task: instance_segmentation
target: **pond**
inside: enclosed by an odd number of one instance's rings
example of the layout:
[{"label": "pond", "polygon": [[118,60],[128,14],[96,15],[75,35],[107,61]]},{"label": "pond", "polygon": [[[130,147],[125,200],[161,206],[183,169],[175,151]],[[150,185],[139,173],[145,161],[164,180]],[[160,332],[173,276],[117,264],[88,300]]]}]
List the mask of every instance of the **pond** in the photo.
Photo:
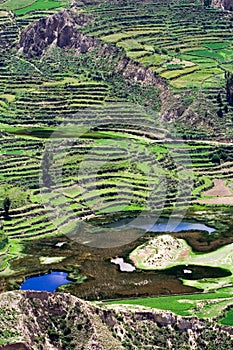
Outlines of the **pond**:
[{"label": "pond", "polygon": [[49,273],[40,276],[36,276],[29,278],[28,277],[20,287],[20,290],[27,290],[42,291],[53,292],[60,286],[66,284],[73,282],[72,281],[68,279],[68,273],[60,271],[53,271]]},{"label": "pond", "polygon": [[208,266],[186,265],[179,265],[163,270],[164,275],[171,275],[175,276],[179,279],[198,280],[204,278],[220,278],[224,277],[231,276],[231,272],[229,270],[221,268]]},{"label": "pond", "polygon": [[122,258],[117,257],[113,259],[111,259],[111,262],[120,266],[120,271],[125,272],[123,271],[127,272],[131,272],[135,270],[136,269],[135,266],[134,266],[129,263],[124,262],[124,259]]},{"label": "pond", "polygon": [[150,219],[142,218],[140,219],[140,223],[139,221],[132,218],[130,219],[126,219],[120,220],[110,225],[113,227],[121,227],[123,228],[127,226],[128,227],[144,229],[147,231],[156,232],[177,232],[193,230],[198,230],[207,231],[211,233],[215,231],[215,228],[207,226],[207,225],[193,221],[185,220],[186,221],[164,219],[160,219],[156,222],[154,223]]}]

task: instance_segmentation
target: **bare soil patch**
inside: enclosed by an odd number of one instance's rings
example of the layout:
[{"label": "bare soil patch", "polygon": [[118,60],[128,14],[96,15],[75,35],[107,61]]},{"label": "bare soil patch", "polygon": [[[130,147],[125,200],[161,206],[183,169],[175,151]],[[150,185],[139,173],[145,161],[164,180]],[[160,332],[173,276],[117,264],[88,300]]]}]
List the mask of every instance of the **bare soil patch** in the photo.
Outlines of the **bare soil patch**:
[{"label": "bare soil patch", "polygon": [[217,179],[215,180],[214,181],[214,187],[211,189],[204,192],[204,195],[209,196],[227,196],[233,196],[233,194],[231,190],[226,186],[225,181],[226,180]]},{"label": "bare soil patch", "polygon": [[213,197],[211,198],[200,199],[196,202],[203,204],[208,204],[213,205],[217,204],[222,205],[233,205],[233,193],[231,189],[231,185],[227,186],[225,180],[219,179],[215,179],[214,182],[214,187],[209,190],[205,191],[202,195],[207,196]]},{"label": "bare soil patch", "polygon": [[233,196],[229,197],[216,197],[200,200],[198,200],[199,203],[204,204],[208,204],[213,205],[217,204],[222,205],[233,205]]}]

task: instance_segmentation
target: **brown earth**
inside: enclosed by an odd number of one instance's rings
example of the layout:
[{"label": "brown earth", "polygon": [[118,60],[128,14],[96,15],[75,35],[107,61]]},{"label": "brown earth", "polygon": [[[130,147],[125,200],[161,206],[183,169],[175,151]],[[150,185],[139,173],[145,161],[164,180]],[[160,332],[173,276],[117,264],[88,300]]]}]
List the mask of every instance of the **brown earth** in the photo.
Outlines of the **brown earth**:
[{"label": "brown earth", "polygon": [[213,196],[213,198],[209,198],[201,199],[197,201],[199,203],[206,204],[233,205],[233,194],[231,190],[226,184],[225,180],[219,179],[215,179],[214,182],[214,187],[209,190],[206,191],[202,194],[205,196]]},{"label": "brown earth", "polygon": [[217,179],[215,180],[214,181],[214,187],[212,189],[208,190],[205,192],[204,193],[205,196],[225,196],[223,197],[228,196],[226,197],[232,196],[233,198],[233,194],[231,190],[226,186],[225,181],[226,180]]},{"label": "brown earth", "polygon": [[6,345],[0,346],[0,350],[30,350],[30,349],[26,344],[17,342],[17,343],[10,344]]}]

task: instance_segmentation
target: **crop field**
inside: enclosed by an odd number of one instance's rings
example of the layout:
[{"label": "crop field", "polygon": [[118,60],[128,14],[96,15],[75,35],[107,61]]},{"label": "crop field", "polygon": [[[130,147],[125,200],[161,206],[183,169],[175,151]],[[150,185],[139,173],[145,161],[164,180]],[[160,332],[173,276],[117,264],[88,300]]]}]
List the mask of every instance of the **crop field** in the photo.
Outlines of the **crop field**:
[{"label": "crop field", "polygon": [[[199,317],[223,317],[220,322],[228,324],[231,316],[224,311],[233,304],[232,269],[231,207],[233,203],[233,160],[232,129],[233,107],[227,101],[225,72],[230,72],[233,58],[232,35],[233,14],[211,9],[202,9],[197,1],[191,5],[186,2],[163,4],[159,1],[148,2],[130,1],[123,8],[117,3],[101,2],[97,5],[77,5],[74,11],[92,18],[80,31],[120,49],[119,56],[124,52],[137,63],[148,67],[161,78],[160,84],[169,88],[164,93],[156,86],[149,86],[125,78],[124,74],[114,72],[111,65],[117,63],[118,56],[111,60],[95,59],[96,51],[78,54],[73,50],[63,50],[53,45],[39,57],[29,58],[20,51],[17,45],[22,32],[27,25],[42,17],[47,17],[67,7],[67,1],[9,0],[0,4],[0,217],[0,277],[4,282],[0,288],[11,289],[31,272],[45,272],[61,266],[73,273],[75,282],[63,289],[86,298],[99,299],[110,297],[114,290],[114,297],[133,296],[138,289],[138,295],[153,295],[162,275],[161,293],[194,292],[201,289],[207,293],[123,301],[157,308],[168,309],[182,315],[195,315]],[[189,217],[213,225],[217,231],[210,237],[203,231],[187,232],[177,238],[172,237],[165,253],[158,273],[152,273],[155,250],[146,252],[146,260],[137,260],[137,252],[147,247],[144,238],[121,250],[97,251],[81,244],[70,248],[68,239],[82,223],[104,224],[143,213],[167,216],[174,211],[177,216],[187,210]],[[210,266],[231,271],[226,277],[188,279],[166,274],[167,268],[181,265]],[[161,119],[162,98],[168,91],[179,95],[184,105],[184,113],[171,120]],[[114,256],[122,255],[128,259],[130,252],[135,252],[134,262],[139,269],[131,274],[122,274],[109,260]],[[67,244],[56,250],[57,239]],[[161,237],[154,235],[151,246]],[[98,230],[98,225],[93,225],[93,236]],[[129,282],[127,293],[121,290]],[[141,275],[147,281],[144,287]],[[126,235],[134,235],[129,231],[124,231]],[[181,243],[177,248],[174,243]]]},{"label": "crop field", "polygon": [[[182,94],[185,101],[189,90],[189,97],[187,102],[193,101],[189,109],[198,113],[198,122],[192,121],[196,131],[199,127],[201,120],[211,116],[207,133],[211,138],[210,133],[213,127],[215,136],[220,131],[224,122],[224,135],[231,135],[231,129],[233,113],[232,106],[228,106],[225,91],[225,74],[232,71],[233,48],[232,43],[232,25],[233,15],[213,8],[205,8],[198,2],[183,1],[166,3],[159,1],[147,2],[142,5],[140,1],[133,1],[123,7],[117,4],[102,4],[95,7],[86,6],[86,13],[94,17],[92,25],[82,29],[88,35],[97,37],[105,42],[113,44],[124,49],[129,57],[157,73],[168,82],[175,92]],[[189,125],[191,120],[184,115],[182,119],[185,125]],[[189,130],[183,126],[185,133]],[[198,131],[195,136],[198,137]]]},{"label": "crop field", "polygon": [[21,0],[20,2],[16,0],[7,0],[2,4],[0,5],[0,9],[4,10],[13,11],[18,15],[25,14],[25,13],[37,10],[48,9],[52,9],[56,8],[61,7],[66,4],[66,3],[67,2],[58,0],[59,1],[44,0],[46,1],[38,0]]},{"label": "crop field", "polygon": [[[131,306],[131,305],[135,306],[139,305],[147,307],[171,311],[178,315],[187,316],[196,316],[202,318],[214,318],[218,319],[220,323],[228,325],[232,325],[232,319],[229,318],[232,314],[232,311],[225,311],[233,306],[233,301],[232,292],[224,289],[215,293],[209,293],[178,296],[168,296],[149,298],[143,298],[123,300],[109,302],[106,304],[125,304]],[[220,315],[224,317],[218,316]]]},{"label": "crop field", "polygon": [[[129,56],[137,60],[144,65],[148,65],[162,76],[169,80],[171,85],[176,88],[187,87],[199,87],[202,82],[204,87],[206,79],[210,81],[212,77],[217,76],[221,77],[224,73],[224,68],[220,64],[232,61],[233,55],[229,17],[232,18],[232,15],[213,9],[203,9],[198,2],[187,3],[183,4],[182,2],[165,4],[160,1],[146,3],[142,5],[139,0],[135,2],[129,2],[128,6],[123,8],[115,4],[106,4],[86,10],[94,12],[95,21],[91,28],[85,31],[90,35],[94,35],[100,37],[103,41],[114,43],[124,48],[127,52]],[[111,21],[108,20],[111,15]]]}]

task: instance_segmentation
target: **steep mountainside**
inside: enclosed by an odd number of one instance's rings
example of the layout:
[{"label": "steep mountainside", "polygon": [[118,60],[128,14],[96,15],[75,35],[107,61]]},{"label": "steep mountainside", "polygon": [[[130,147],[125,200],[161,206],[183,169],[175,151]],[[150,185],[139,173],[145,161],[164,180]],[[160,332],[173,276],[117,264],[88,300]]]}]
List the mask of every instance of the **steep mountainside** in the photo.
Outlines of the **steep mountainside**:
[{"label": "steep mountainside", "polygon": [[169,312],[137,307],[133,310],[126,306],[97,306],[92,303],[83,301],[68,294],[36,292],[10,292],[1,295],[0,305],[1,309],[0,322],[1,327],[0,336],[2,342],[9,345],[0,346],[1,350],[15,349],[19,350],[53,350],[83,349],[94,350],[153,349],[207,349],[212,349],[216,346],[223,350],[231,350],[233,345],[232,332],[231,327],[222,327],[211,323],[207,320],[203,321],[193,317],[185,317],[177,316]]}]

